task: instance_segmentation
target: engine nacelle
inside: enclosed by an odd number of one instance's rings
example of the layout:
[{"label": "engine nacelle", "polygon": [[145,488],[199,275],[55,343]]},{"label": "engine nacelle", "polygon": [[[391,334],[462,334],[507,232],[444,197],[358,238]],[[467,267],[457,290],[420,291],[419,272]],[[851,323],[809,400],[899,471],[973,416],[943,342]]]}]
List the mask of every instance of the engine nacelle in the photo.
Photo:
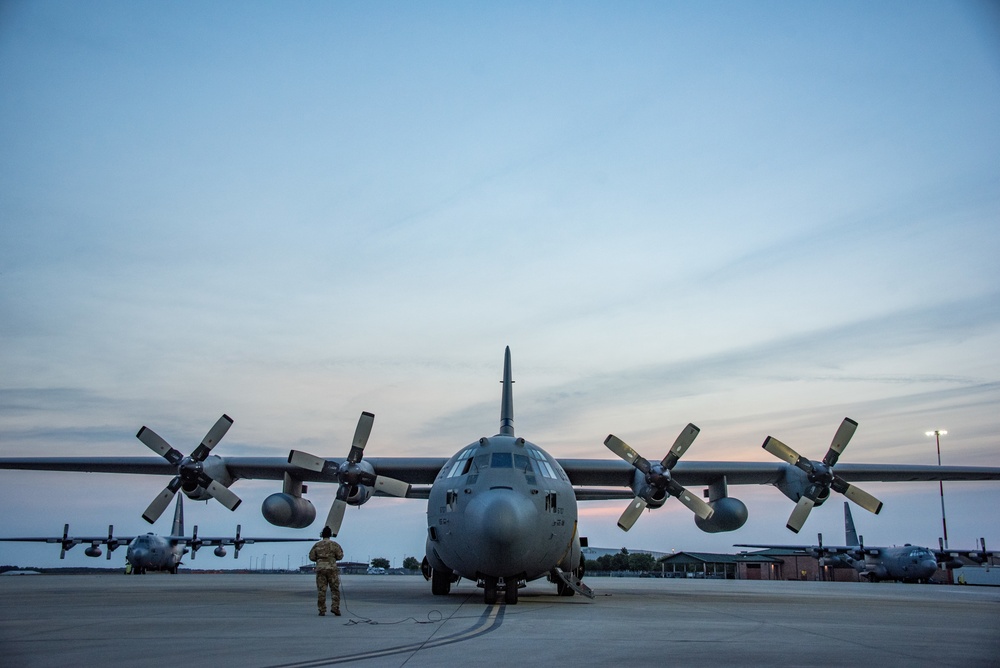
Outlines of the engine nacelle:
[{"label": "engine nacelle", "polygon": [[631,487],[635,495],[645,500],[649,509],[661,508],[669,497],[665,490],[648,484],[646,480],[646,476],[636,468],[633,475],[633,481]]},{"label": "engine nacelle", "polygon": [[[774,484],[786,497],[796,503],[804,495],[806,490],[811,484],[806,473],[797,467],[792,466],[788,466],[782,479]],[[826,488],[816,500],[815,506],[819,506],[829,498],[830,494],[830,489]]]},{"label": "engine nacelle", "polygon": [[[217,482],[228,488],[233,484],[234,480],[226,467],[222,458],[216,455],[210,455],[201,464],[203,472]],[[205,488],[199,485],[185,482],[182,486],[182,490],[190,499],[198,501],[206,501],[212,498]]]},{"label": "engine nacelle", "polygon": [[98,557],[102,555],[102,551],[100,547],[96,546],[90,546],[84,550],[84,554],[89,557]]},{"label": "engine nacelle", "polygon": [[222,557],[226,556],[227,552],[225,548],[224,547],[220,545],[215,548],[214,551],[215,556],[220,557]]},{"label": "engine nacelle", "polygon": [[309,500],[282,492],[273,494],[267,497],[262,504],[262,514],[269,523],[279,526],[294,528],[303,528],[312,524],[316,516],[316,509]]},{"label": "engine nacelle", "polygon": [[372,497],[372,489],[364,485],[358,485],[353,488],[351,495],[346,500],[346,504],[353,506],[359,506],[367,502]]},{"label": "engine nacelle", "polygon": [[738,499],[731,497],[724,497],[708,503],[715,511],[709,519],[705,520],[698,516],[694,517],[696,525],[704,532],[713,533],[733,531],[743,526],[748,518],[748,510],[745,504]]}]

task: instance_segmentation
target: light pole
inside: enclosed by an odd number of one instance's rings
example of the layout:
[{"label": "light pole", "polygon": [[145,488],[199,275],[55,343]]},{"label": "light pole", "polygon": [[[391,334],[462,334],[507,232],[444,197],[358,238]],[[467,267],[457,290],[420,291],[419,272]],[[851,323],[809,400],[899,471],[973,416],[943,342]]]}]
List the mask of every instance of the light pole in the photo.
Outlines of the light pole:
[{"label": "light pole", "polygon": [[[945,515],[945,508],[943,490],[943,481],[939,481],[939,487],[942,517],[943,540],[944,548],[948,550],[948,539]],[[928,436],[935,436],[937,451],[937,459],[939,467],[941,466],[940,441],[940,436],[949,433],[945,430],[933,430],[924,433]]]}]

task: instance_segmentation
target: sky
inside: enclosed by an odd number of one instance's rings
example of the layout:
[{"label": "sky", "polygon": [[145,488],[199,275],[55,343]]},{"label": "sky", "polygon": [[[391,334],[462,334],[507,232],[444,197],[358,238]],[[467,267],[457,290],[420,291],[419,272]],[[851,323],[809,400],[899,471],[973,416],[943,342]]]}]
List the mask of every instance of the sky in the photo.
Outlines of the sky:
[{"label": "sky", "polygon": [[[614,432],[651,460],[661,457],[688,421],[702,428],[685,461],[772,461],[760,446],[768,434],[819,460],[845,415],[861,424],[842,462],[929,465],[938,462],[928,430],[945,429],[940,460],[949,465],[1000,466],[1000,223],[1000,10],[989,2],[621,2],[339,2],[5,2],[0,11],[0,456],[153,456],[134,436],[145,424],[188,454],[223,412],[236,421],[215,454],[285,457],[291,448],[344,457],[361,410],[377,415],[367,456],[446,456],[498,430],[504,346],[512,347],[516,432],[557,457],[609,458],[602,440]],[[170,511],[151,528],[139,516],[168,479],[154,476],[0,471],[0,536],[56,536],[69,521],[71,534],[170,532]],[[581,532],[594,547],[729,552],[740,542],[812,543],[820,531],[829,545],[844,540],[841,497],[815,510],[798,537],[783,527],[794,504],[772,487],[730,487],[751,517],[738,532],[705,535],[676,501],[644,516],[627,535],[614,525],[626,502],[581,503]],[[340,539],[349,560],[422,558],[426,531],[424,501],[376,499],[348,512]],[[937,483],[868,483],[862,487],[886,502],[881,515],[853,512],[866,544],[938,543],[942,513]],[[944,484],[950,546],[1000,545],[1000,482]],[[217,503],[186,503],[186,522],[210,535],[302,536],[264,522],[259,507],[279,481],[238,481],[232,488],[245,502],[232,514]],[[304,564],[304,547],[248,546],[237,561],[203,554],[196,565]],[[0,563],[60,566],[54,546],[3,544]],[[324,518],[336,486],[312,485],[307,495]],[[62,565],[103,565],[74,550]]]}]

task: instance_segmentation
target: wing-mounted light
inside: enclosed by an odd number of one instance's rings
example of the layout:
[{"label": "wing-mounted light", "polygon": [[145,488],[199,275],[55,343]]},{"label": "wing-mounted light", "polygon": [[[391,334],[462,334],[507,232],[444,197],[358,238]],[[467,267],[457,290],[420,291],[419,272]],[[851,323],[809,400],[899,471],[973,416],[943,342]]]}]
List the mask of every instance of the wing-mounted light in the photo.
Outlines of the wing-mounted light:
[{"label": "wing-mounted light", "polygon": [[173,499],[178,490],[183,489],[191,498],[198,499],[214,498],[229,509],[234,510],[241,502],[240,498],[226,487],[233,482],[220,459],[216,459],[206,465],[206,460],[214,448],[229,429],[233,421],[228,415],[223,415],[209,431],[201,443],[189,456],[185,456],[150,429],[143,425],[136,436],[143,444],[177,467],[177,473],[160,494],[151,502],[142,516],[149,523],[154,523]]},{"label": "wing-mounted light", "polygon": [[377,475],[371,465],[363,460],[364,451],[370,436],[375,415],[364,411],[359,419],[348,456],[339,463],[299,451],[291,451],[288,458],[289,463],[311,471],[336,476],[339,484],[335,499],[324,525],[330,527],[334,537],[338,534],[348,505],[361,505],[369,499],[374,490],[392,496],[404,497],[408,494],[410,487],[409,483],[385,476]]},{"label": "wing-mounted light", "polygon": [[626,443],[612,434],[605,439],[605,446],[636,469],[636,480],[633,486],[636,496],[620,517],[618,527],[627,532],[647,507],[660,507],[668,496],[674,497],[704,520],[711,518],[714,511],[707,503],[672,479],[671,471],[696,438],[700,430],[694,424],[688,424],[677,438],[665,457],[659,462],[651,463],[640,455]]},{"label": "wing-mounted light", "polygon": [[797,533],[801,528],[808,517],[813,507],[820,505],[829,497],[831,490],[841,493],[854,503],[875,514],[880,512],[883,502],[857,487],[848,483],[834,473],[834,468],[857,428],[857,422],[846,417],[837,431],[823,460],[817,461],[807,459],[785,444],[769,435],[761,447],[806,474],[797,498],[791,497],[797,502],[786,524],[787,528]]}]

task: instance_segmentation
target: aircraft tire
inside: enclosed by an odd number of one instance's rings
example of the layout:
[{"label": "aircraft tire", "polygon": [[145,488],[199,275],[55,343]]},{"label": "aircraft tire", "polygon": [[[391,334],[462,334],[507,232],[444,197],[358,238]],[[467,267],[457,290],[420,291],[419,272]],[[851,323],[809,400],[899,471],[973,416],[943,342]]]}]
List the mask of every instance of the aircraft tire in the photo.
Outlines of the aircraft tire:
[{"label": "aircraft tire", "polygon": [[492,605],[496,603],[497,599],[497,582],[496,578],[486,577],[484,584],[484,603],[487,605]]},{"label": "aircraft tire", "polygon": [[432,573],[431,583],[432,585],[432,595],[447,595],[450,593],[451,581],[450,575],[435,569]]},{"label": "aircraft tire", "polygon": [[516,605],[518,601],[518,592],[519,592],[516,581],[512,584],[506,585],[504,593],[504,600],[506,604],[512,605]]}]

